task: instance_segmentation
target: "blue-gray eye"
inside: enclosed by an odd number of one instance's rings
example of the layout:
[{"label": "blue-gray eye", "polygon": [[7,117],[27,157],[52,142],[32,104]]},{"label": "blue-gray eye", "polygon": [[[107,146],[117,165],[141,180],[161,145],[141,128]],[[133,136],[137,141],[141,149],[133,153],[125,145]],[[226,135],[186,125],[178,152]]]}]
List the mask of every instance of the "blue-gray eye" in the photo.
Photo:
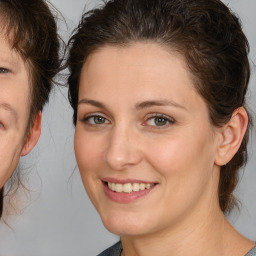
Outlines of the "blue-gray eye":
[{"label": "blue-gray eye", "polygon": [[92,116],[85,117],[82,121],[85,123],[92,125],[96,125],[107,124],[111,122],[104,117],[100,115],[90,115]]},{"label": "blue-gray eye", "polygon": [[94,123],[97,124],[104,124],[106,122],[106,118],[105,118],[101,116],[94,116],[93,119]]},{"label": "blue-gray eye", "polygon": [[5,68],[1,67],[0,68],[0,73],[5,74],[9,73],[9,70]]},{"label": "blue-gray eye", "polygon": [[166,118],[160,117],[155,117],[154,120],[155,125],[158,126],[162,126],[166,125],[168,121],[167,120]]},{"label": "blue-gray eye", "polygon": [[161,115],[159,116],[154,116],[148,119],[147,121],[147,125],[160,127],[162,126],[166,126],[172,123],[174,123],[174,120],[171,119]]}]

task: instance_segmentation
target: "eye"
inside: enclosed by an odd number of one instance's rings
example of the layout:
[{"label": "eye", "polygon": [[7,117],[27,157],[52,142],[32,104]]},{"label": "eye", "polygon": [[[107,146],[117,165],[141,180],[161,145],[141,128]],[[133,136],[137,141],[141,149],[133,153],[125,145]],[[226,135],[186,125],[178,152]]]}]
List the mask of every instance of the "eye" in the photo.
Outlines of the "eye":
[{"label": "eye", "polygon": [[104,117],[100,115],[92,115],[85,117],[82,121],[82,122],[92,125],[99,125],[106,124],[110,123],[110,121]]},{"label": "eye", "polygon": [[1,67],[0,68],[0,73],[5,74],[9,73],[10,71],[8,69]]},{"label": "eye", "polygon": [[162,114],[155,114],[155,115],[147,119],[144,125],[155,126],[161,128],[159,127],[164,127],[169,126],[169,125],[174,123],[175,122],[174,119],[173,119]]},{"label": "eye", "polygon": [[3,128],[5,128],[3,123],[1,121],[0,123],[0,129]]}]

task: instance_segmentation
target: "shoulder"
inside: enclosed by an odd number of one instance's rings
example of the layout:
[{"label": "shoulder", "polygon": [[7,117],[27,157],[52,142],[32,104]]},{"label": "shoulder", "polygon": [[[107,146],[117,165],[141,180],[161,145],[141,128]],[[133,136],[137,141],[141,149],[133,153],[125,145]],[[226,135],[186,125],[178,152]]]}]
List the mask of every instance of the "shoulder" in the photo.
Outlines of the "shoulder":
[{"label": "shoulder", "polygon": [[110,247],[98,255],[99,256],[120,256],[122,251],[122,246],[120,240],[119,242]]},{"label": "shoulder", "polygon": [[246,256],[256,256],[256,245],[245,255]]}]

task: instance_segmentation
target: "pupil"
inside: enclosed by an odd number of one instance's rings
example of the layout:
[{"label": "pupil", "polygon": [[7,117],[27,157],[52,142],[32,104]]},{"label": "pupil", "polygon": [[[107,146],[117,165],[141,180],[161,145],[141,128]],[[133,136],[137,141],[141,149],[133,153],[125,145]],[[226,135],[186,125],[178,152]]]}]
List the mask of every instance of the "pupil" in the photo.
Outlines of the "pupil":
[{"label": "pupil", "polygon": [[94,116],[94,121],[96,124],[100,124],[104,123],[105,120],[106,119],[100,116],[96,116],[95,118]]},{"label": "pupil", "polygon": [[166,122],[165,118],[163,118],[159,117],[155,119],[155,124],[159,126],[162,126],[166,124]]}]

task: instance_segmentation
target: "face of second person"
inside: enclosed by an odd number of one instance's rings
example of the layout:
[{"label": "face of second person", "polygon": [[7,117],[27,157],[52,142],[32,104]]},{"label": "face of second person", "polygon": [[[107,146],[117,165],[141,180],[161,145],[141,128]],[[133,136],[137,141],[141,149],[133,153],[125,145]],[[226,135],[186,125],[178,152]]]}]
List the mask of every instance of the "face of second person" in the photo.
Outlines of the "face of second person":
[{"label": "face of second person", "polygon": [[125,47],[105,46],[89,56],[82,68],[79,91],[78,117],[75,135],[75,151],[79,168],[84,185],[91,200],[102,218],[104,224],[111,232],[121,235],[144,235],[171,228],[205,209],[209,210],[218,204],[217,192],[219,169],[215,164],[215,154],[217,146],[217,136],[214,129],[209,120],[207,107],[201,96],[195,91],[192,80],[182,57],[176,53],[169,52],[163,47],[153,43],[138,43]]},{"label": "face of second person", "polygon": [[11,49],[8,41],[0,35],[0,110],[0,187],[1,189],[15,169],[17,165],[24,146],[24,141],[29,115],[29,78],[27,68],[24,62],[15,50]]}]

